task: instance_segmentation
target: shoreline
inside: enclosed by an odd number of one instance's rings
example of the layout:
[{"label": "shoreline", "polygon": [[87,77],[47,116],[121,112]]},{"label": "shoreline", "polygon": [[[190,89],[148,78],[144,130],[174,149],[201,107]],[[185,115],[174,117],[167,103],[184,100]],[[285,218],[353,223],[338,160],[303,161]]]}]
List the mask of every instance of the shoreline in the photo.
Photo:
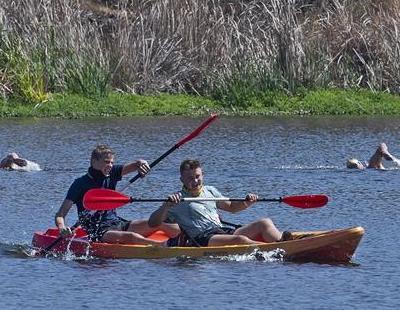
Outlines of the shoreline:
[{"label": "shoreline", "polygon": [[382,92],[374,92],[366,90],[335,90],[314,90],[306,91],[300,94],[288,95],[278,91],[265,93],[261,96],[250,98],[240,107],[229,105],[223,102],[204,97],[180,94],[163,94],[147,96],[116,92],[110,92],[105,98],[92,98],[74,94],[52,94],[47,101],[40,103],[23,103],[15,99],[9,100],[0,100],[0,118],[4,119],[11,118],[56,118],[75,119],[93,117],[121,117],[144,116],[167,116],[171,115],[190,116],[200,116],[215,112],[227,116],[327,116],[331,115],[356,116],[389,116],[400,115],[400,96],[390,94]]}]

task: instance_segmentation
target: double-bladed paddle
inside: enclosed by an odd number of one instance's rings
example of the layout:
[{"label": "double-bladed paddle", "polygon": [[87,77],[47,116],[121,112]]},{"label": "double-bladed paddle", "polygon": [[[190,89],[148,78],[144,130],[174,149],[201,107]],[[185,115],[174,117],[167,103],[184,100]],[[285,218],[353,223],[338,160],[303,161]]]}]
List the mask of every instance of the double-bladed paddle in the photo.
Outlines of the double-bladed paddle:
[{"label": "double-bladed paddle", "polygon": [[[89,210],[112,210],[123,206],[128,203],[137,202],[164,202],[169,200],[156,198],[148,199],[134,198],[114,190],[106,189],[91,189],[84,195],[83,202],[85,208]],[[305,209],[318,208],[327,204],[328,200],[328,196],[320,194],[315,194],[313,195],[302,195],[288,196],[276,198],[260,198],[256,201],[267,202],[282,202],[293,207]],[[227,198],[223,197],[217,198],[191,197],[186,198],[182,198],[182,201],[246,201],[246,199],[236,198]]]}]

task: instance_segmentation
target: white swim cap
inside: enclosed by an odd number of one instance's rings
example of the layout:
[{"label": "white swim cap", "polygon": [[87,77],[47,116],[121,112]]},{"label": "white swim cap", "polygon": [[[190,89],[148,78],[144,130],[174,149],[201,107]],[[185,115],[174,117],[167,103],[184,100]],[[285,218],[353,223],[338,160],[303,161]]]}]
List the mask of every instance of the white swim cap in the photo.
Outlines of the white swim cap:
[{"label": "white swim cap", "polygon": [[346,163],[347,168],[351,168],[362,169],[364,167],[362,163],[357,159],[355,158],[350,158],[352,159],[348,159]]}]

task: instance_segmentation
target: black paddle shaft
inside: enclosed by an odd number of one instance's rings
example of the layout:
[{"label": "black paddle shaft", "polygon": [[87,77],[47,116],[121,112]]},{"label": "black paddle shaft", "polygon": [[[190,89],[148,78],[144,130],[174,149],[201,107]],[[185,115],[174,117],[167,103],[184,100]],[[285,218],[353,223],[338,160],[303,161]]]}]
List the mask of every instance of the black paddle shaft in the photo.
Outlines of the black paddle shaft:
[{"label": "black paddle shaft", "polygon": [[[149,165],[151,169],[152,168],[156,165],[171,153],[177,149],[178,147],[179,146],[175,145],[174,146],[158,158]],[[141,178],[141,175],[138,173],[136,176],[132,177],[129,181],[129,183],[133,183],[134,182],[140,178]]]},{"label": "black paddle shaft", "polygon": [[[194,198],[188,197],[186,198],[182,198],[182,201],[190,201],[188,202],[195,201],[222,201],[239,202],[243,202],[250,201],[244,198],[211,198],[213,197],[207,198]],[[126,203],[141,202],[166,202],[169,200],[165,198],[140,198],[128,197]],[[256,202],[281,202],[283,201],[281,197],[279,198],[260,198],[255,201]],[[109,202],[113,202],[116,200],[112,200]],[[107,199],[103,199],[104,202]]]},{"label": "black paddle shaft", "polygon": [[[152,168],[156,165],[167,156],[174,151],[184,144],[188,142],[198,136],[204,129],[208,127],[210,123],[214,121],[217,117],[218,116],[216,113],[212,113],[210,117],[207,119],[188,135],[181,140],[172,147],[166,152],[150,164],[150,168]],[[134,182],[138,179],[141,178],[141,174],[137,174],[137,175],[129,180],[129,184],[128,185]]]}]

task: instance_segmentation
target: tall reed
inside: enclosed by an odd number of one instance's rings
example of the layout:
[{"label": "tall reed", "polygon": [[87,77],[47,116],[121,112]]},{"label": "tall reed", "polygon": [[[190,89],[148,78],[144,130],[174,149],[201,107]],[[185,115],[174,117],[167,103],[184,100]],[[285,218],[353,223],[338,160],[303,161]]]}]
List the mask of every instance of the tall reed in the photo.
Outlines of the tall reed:
[{"label": "tall reed", "polygon": [[[368,0],[364,1],[336,0],[231,0],[159,0],[155,1],[143,0],[119,1],[33,0],[7,1],[1,0],[0,5],[1,40],[0,45],[0,88],[5,96],[21,93],[21,89],[35,89],[37,93],[66,92],[80,93],[90,96],[105,96],[111,88],[137,93],[186,92],[209,95],[225,101],[229,104],[246,106],[254,98],[262,98],[264,93],[273,90],[294,93],[300,88],[334,87],[339,88],[364,88],[399,93],[400,77],[399,63],[400,49],[399,25],[400,21],[400,0]],[[12,67],[5,56],[13,50],[21,65]],[[20,75],[26,71],[29,78]],[[3,42],[11,42],[12,48]]]}]

